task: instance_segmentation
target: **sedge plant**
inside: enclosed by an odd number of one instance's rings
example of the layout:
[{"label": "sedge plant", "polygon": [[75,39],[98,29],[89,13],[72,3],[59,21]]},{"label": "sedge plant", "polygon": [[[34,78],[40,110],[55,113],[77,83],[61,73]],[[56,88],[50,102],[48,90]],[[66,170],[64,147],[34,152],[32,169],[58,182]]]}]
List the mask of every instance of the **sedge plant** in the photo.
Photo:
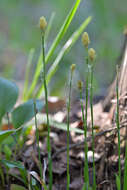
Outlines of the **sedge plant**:
[{"label": "sedge plant", "polygon": [[94,134],[94,130],[93,115],[93,65],[94,67],[93,63],[95,59],[96,54],[94,49],[92,48],[91,47],[88,51],[88,55],[90,62],[90,64],[88,64],[88,67],[90,75],[90,103],[91,117],[92,133],[92,143],[93,159],[93,190],[97,189],[96,188],[96,177],[95,166],[94,153],[95,147]]},{"label": "sedge plant", "polygon": [[[84,190],[89,188],[89,175],[88,160],[87,154],[88,152],[88,145],[86,140],[87,136],[87,110],[86,112],[86,116],[85,118],[84,111],[84,107],[82,99],[83,101],[83,86],[82,81],[78,81],[78,88],[80,92],[81,108],[82,113],[82,117],[84,129],[84,151],[85,155],[84,164]],[[86,106],[87,108],[87,103],[88,101],[86,101]],[[87,100],[88,100],[88,95],[86,99]]]},{"label": "sedge plant", "polygon": [[71,96],[72,82],[73,75],[75,68],[76,65],[74,64],[72,64],[70,68],[70,72],[71,72],[70,76],[69,89],[69,93],[67,105],[67,190],[69,190],[70,180],[69,163],[69,141],[70,127],[70,115],[71,101]]},{"label": "sedge plant", "polygon": [[93,115],[93,101],[92,103],[93,99],[93,63],[95,59],[95,54],[96,54],[94,49],[92,48],[88,49],[88,44],[89,46],[90,42],[89,36],[87,32],[84,32],[82,36],[82,42],[88,55],[87,55],[86,59],[86,63],[87,65],[88,71],[86,79],[86,121],[87,119],[87,111],[88,97],[89,85],[90,87],[90,103],[91,117],[92,133],[92,143],[93,159],[93,190],[97,189],[96,188],[96,179],[95,168],[94,151],[95,147],[94,142],[94,132]]},{"label": "sedge plant", "polygon": [[46,79],[46,74],[45,59],[45,31],[47,24],[46,19],[42,16],[40,19],[40,24],[41,34],[42,50],[42,55],[43,71],[42,73],[43,77],[42,75],[44,85],[45,101],[45,105],[47,120],[47,127],[48,131],[47,142],[48,155],[49,171],[49,190],[52,190],[52,179],[53,181],[52,177],[53,179],[52,174],[52,166],[51,151],[50,133],[49,117],[48,112],[48,93]]},{"label": "sedge plant", "polygon": [[117,128],[118,142],[118,175],[116,175],[116,179],[117,189],[120,190],[121,190],[121,161],[120,156],[121,152],[120,143],[120,129],[119,114],[119,67],[117,64],[116,69],[116,93],[117,99],[116,114],[116,124]]}]

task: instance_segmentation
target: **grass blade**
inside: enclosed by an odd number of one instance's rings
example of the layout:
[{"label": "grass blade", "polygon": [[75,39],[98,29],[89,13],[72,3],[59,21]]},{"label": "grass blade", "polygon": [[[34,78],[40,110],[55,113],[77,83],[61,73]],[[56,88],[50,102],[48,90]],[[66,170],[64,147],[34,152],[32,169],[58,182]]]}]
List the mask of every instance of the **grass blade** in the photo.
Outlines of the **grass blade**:
[{"label": "grass blade", "polygon": [[[48,52],[45,59],[45,63],[47,64],[49,60],[52,56],[56,48],[65,34],[71,23],[74,16],[81,1],[82,0],[77,0],[76,2],[70,11],[63,24],[53,43]],[[30,88],[27,95],[27,98],[28,100],[31,96],[35,88],[39,77],[42,69],[42,65],[41,63],[42,57],[42,53],[41,53],[38,60],[37,66],[33,80]]]},{"label": "grass blade", "polygon": [[76,2],[70,11],[66,19],[65,19],[64,23],[61,28],[52,45],[48,52],[47,56],[46,57],[46,62],[48,62],[50,58],[53,54],[56,48],[61,40],[65,34],[68,28],[71,23],[74,16],[81,1],[82,0],[77,0]]},{"label": "grass blade", "polygon": [[[47,80],[47,84],[49,83],[52,77],[55,73],[60,62],[65,53],[70,50],[70,49],[75,43],[78,39],[84,30],[90,22],[92,18],[93,17],[88,17],[81,25],[72,35],[69,39],[65,44],[59,53],[52,65],[49,70],[46,78]],[[38,91],[36,97],[39,97],[44,89],[44,85],[42,85],[40,89]]]}]

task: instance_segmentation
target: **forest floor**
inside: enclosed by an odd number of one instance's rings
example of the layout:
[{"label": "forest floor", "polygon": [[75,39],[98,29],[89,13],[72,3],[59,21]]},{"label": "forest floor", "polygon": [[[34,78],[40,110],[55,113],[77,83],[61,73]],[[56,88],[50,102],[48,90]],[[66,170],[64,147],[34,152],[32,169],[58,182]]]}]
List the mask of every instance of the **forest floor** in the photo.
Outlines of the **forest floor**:
[{"label": "forest floor", "polygon": [[[96,171],[97,189],[100,190],[116,190],[116,176],[114,175],[118,173],[118,153],[117,132],[115,118],[115,110],[116,100],[114,99],[111,104],[110,109],[106,112],[103,108],[103,101],[100,101],[94,105],[93,109],[94,117],[95,146],[95,163]],[[53,190],[66,190],[66,183],[67,177],[66,172],[66,141],[67,135],[66,131],[57,128],[50,122],[51,130],[52,159],[53,169]],[[83,182],[84,154],[84,135],[79,133],[75,133],[74,131],[70,131],[70,190],[81,190],[83,186]],[[35,130],[33,129],[30,133],[21,150],[17,152],[16,160],[20,160],[24,165],[28,171],[33,171],[39,173],[38,156],[35,137]],[[67,117],[66,113],[65,104],[64,100],[49,98],[49,112],[50,116],[54,121],[59,122],[59,126],[66,122]],[[38,125],[40,136],[41,158],[44,172],[43,175],[47,184],[48,184],[49,180],[48,175],[48,157],[46,145],[46,140],[47,128],[45,123],[41,122],[42,123]],[[70,127],[84,130],[83,129],[83,124],[81,110],[80,101],[72,103],[70,118]],[[87,139],[88,145],[89,179],[91,186],[93,182],[93,168],[92,151],[91,124],[90,109],[88,109],[88,137]],[[123,175],[124,166],[125,146],[125,129],[126,121],[124,117],[122,117],[125,110],[120,109],[120,123],[121,131],[120,129],[121,137],[121,157],[122,177]],[[10,183],[15,183],[20,184],[16,178],[12,177],[10,179]],[[121,98],[120,104],[122,109],[123,101],[125,104],[126,96]],[[17,173],[17,171],[14,167],[10,172]]]}]

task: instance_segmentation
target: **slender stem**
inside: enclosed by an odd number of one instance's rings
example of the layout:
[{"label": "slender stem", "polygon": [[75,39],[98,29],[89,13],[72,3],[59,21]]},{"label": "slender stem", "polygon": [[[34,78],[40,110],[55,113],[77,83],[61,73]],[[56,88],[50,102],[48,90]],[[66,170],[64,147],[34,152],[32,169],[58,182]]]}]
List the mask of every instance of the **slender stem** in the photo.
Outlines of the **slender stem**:
[{"label": "slender stem", "polygon": [[72,77],[73,73],[71,70],[71,75],[69,87],[69,95],[67,105],[67,190],[69,190],[70,180],[69,164],[69,143],[70,145],[69,140],[69,133],[70,119],[70,111],[71,99],[71,95],[72,81]]},{"label": "slender stem", "polygon": [[[88,159],[87,155],[88,151],[88,145],[86,140],[87,136],[87,111],[86,112],[86,117],[85,119],[84,112],[84,108],[82,100],[83,98],[82,94],[82,90],[81,88],[80,93],[81,104],[82,116],[84,128],[84,151],[85,155],[84,164],[84,181],[86,184],[86,188],[90,187],[89,186],[89,178],[88,163]],[[88,84],[86,87],[87,91],[86,89],[86,98],[87,96],[86,101],[87,99],[86,106],[86,110],[87,110],[88,96]],[[88,77],[87,80],[88,82]]]},{"label": "slender stem", "polygon": [[95,165],[94,152],[95,148],[94,133],[94,129],[93,114],[93,63],[92,63],[88,65],[90,74],[90,104],[91,114],[91,118],[92,132],[92,144],[93,158],[93,190],[97,189],[96,188],[96,180]]},{"label": "slender stem", "polygon": [[41,157],[39,143],[39,133],[37,125],[37,121],[36,112],[37,114],[36,109],[36,101],[34,98],[34,116],[35,120],[36,134],[36,140],[35,138],[38,152],[39,164],[40,174],[42,180],[43,178],[43,174],[41,161]]},{"label": "slender stem", "polygon": [[45,46],[44,41],[44,32],[42,32],[42,49],[43,65],[43,76],[44,84],[45,100],[45,106],[46,110],[47,122],[48,134],[47,141],[48,155],[49,171],[49,190],[52,190],[52,179],[53,181],[52,176],[52,164],[51,153],[51,149],[50,134],[50,129],[51,131],[49,124],[48,108],[48,94],[46,80],[46,74],[45,63],[46,65],[45,60],[45,51],[44,44]]},{"label": "slender stem", "polygon": [[[119,114],[119,77],[118,64],[116,68],[117,75],[116,84],[116,88],[117,102],[117,106],[116,121],[117,128],[118,138],[118,173],[120,181],[121,182],[121,162],[120,155],[121,151],[120,146],[120,129]],[[120,190],[121,188],[121,184],[120,185]]]}]

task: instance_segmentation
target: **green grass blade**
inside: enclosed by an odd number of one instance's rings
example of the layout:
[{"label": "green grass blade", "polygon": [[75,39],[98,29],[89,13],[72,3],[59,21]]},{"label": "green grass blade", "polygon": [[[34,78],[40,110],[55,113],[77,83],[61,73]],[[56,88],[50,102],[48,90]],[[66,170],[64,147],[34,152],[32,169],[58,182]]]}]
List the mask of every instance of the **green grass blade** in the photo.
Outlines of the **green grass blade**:
[{"label": "green grass blade", "polygon": [[127,188],[127,142],[126,140],[126,145],[125,156],[125,160],[124,173],[124,186],[123,190],[126,190]]},{"label": "green grass blade", "polygon": [[28,64],[27,62],[26,68],[25,79],[23,93],[23,100],[25,100],[25,96],[26,96],[28,90],[28,86],[29,80],[30,69],[32,62],[35,50],[32,48],[29,53],[28,60]]},{"label": "green grass blade", "polygon": [[[74,16],[81,1],[82,0],[77,0],[76,2],[70,11],[63,24],[53,43],[46,56],[46,61],[45,59],[46,64],[47,64],[49,60],[52,56],[56,48],[65,34],[71,23]],[[42,59],[42,54],[40,54],[38,61],[37,66],[33,80],[30,88],[28,92],[27,98],[28,100],[31,96],[35,88],[39,77],[42,69],[42,63],[41,65]]]},{"label": "green grass blade", "polygon": [[[59,53],[55,60],[51,66],[49,70],[46,78],[47,80],[47,84],[49,83],[52,77],[55,73],[60,62],[65,53],[70,50],[70,49],[78,39],[84,30],[90,22],[92,18],[93,17],[88,17],[81,25],[72,35],[69,39],[65,44]],[[41,94],[44,88],[44,87],[43,83],[40,89],[39,89],[37,93],[37,97],[39,97]]]},{"label": "green grass blade", "polygon": [[56,48],[61,40],[65,34],[68,28],[71,23],[74,16],[81,1],[82,0],[77,0],[76,2],[70,11],[61,28],[52,45],[48,52],[47,56],[46,57],[46,62],[48,62],[50,58],[53,54]]}]

